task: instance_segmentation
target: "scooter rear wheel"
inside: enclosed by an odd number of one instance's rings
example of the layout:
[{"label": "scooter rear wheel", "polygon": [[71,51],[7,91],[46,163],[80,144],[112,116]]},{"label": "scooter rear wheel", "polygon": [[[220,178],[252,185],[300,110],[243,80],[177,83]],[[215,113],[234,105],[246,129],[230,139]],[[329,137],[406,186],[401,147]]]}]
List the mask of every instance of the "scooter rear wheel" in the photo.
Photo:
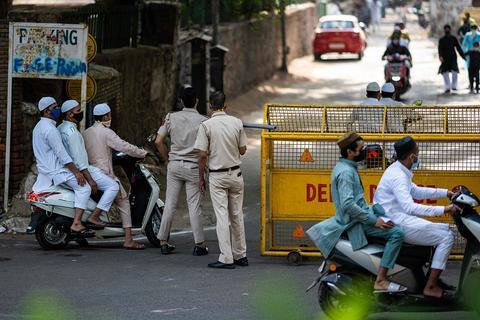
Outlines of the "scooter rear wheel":
[{"label": "scooter rear wheel", "polygon": [[145,228],[145,234],[147,238],[152,245],[156,247],[160,247],[160,241],[157,237],[158,231],[159,231],[163,213],[163,207],[159,207],[156,205],[153,210],[153,211],[150,216],[149,220]]},{"label": "scooter rear wheel", "polygon": [[63,230],[54,220],[50,218],[43,221],[38,224],[35,230],[36,239],[39,244],[43,249],[50,250],[62,249],[66,247],[68,243],[68,233]]}]

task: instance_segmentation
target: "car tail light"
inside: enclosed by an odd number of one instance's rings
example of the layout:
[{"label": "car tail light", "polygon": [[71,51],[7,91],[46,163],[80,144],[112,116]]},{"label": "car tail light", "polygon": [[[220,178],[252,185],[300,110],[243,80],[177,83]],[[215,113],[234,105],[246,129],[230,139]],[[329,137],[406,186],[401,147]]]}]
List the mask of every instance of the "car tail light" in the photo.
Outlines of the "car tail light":
[{"label": "car tail light", "polygon": [[36,193],[32,191],[28,194],[27,199],[30,202],[42,202],[47,198],[50,196],[60,194],[59,192],[48,192]]}]

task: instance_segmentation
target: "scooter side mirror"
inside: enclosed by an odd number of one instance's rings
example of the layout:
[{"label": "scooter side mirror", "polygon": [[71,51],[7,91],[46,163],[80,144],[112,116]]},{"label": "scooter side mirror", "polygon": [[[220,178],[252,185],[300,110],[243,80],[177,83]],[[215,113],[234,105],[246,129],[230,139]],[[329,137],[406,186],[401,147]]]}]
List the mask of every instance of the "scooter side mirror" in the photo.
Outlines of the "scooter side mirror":
[{"label": "scooter side mirror", "polygon": [[157,133],[153,133],[151,134],[147,137],[147,141],[148,143],[152,143],[155,142],[157,135]]}]

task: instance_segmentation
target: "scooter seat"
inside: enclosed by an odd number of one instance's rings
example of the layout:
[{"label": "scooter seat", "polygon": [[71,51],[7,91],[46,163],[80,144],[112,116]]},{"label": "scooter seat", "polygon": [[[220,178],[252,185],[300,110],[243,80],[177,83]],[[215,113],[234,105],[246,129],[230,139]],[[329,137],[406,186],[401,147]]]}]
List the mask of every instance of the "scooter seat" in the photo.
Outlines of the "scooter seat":
[{"label": "scooter seat", "polygon": [[[434,247],[430,246],[426,246],[414,245],[406,243],[403,243],[399,256],[407,256],[411,258],[428,259],[431,257]],[[374,237],[367,237],[368,243],[371,244],[376,244],[380,245],[385,246],[386,240],[382,238]]]}]

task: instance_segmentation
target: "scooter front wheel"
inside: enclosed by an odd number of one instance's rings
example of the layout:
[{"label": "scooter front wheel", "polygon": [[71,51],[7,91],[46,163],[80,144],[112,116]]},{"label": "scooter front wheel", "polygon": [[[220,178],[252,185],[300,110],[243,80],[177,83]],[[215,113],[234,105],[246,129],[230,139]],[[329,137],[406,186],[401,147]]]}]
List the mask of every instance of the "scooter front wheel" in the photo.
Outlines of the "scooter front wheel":
[{"label": "scooter front wheel", "polygon": [[49,250],[62,249],[66,247],[68,243],[68,232],[64,231],[62,227],[57,224],[54,219],[50,218],[43,221],[38,224],[35,230],[36,239],[40,246],[44,249]]},{"label": "scooter front wheel", "polygon": [[156,247],[160,247],[160,241],[157,237],[157,235],[159,231],[162,219],[163,211],[163,207],[159,207],[156,205],[152,211],[151,216],[150,214],[149,220],[145,228],[145,234],[147,238],[152,245]]},{"label": "scooter front wheel", "polygon": [[329,319],[336,320],[348,315],[350,317],[354,319],[364,319],[369,313],[371,309],[371,302],[373,301],[372,290],[373,284],[363,275],[351,273],[353,274],[339,274],[341,277],[346,275],[348,286],[339,286],[339,284],[331,284],[327,281],[320,282],[318,293],[318,300],[322,311],[326,314]]}]

